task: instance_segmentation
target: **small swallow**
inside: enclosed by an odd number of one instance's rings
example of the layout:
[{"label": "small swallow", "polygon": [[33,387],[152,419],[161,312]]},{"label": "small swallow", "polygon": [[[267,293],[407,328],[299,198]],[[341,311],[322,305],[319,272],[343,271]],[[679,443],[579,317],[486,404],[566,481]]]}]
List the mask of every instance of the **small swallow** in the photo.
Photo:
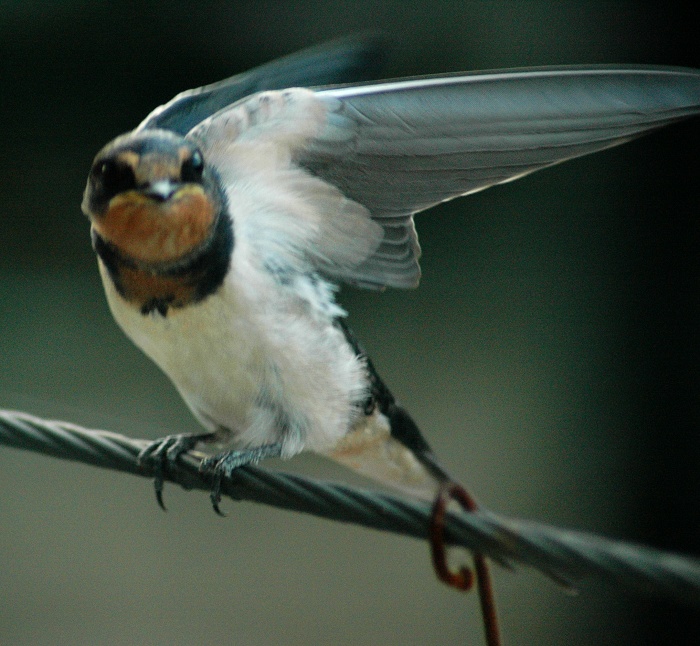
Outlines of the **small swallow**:
[{"label": "small swallow", "polygon": [[307,51],[221,82],[183,93],[151,113],[134,131],[116,138],[95,156],[81,206],[91,223],[92,240],[110,309],[126,335],[167,374],[207,433],[164,437],[145,450],[142,458],[168,462],[198,443],[227,446],[202,462],[203,470],[220,475],[270,456],[289,458],[308,449],[412,495],[433,500],[442,484],[452,482],[405,408],[397,402],[345,321],[346,313],[335,299],[338,283],[373,289],[416,287],[419,280],[419,249],[413,215],[437,204],[524,176],[533,171],[622,143],[700,112],[700,72],[690,69],[635,66],[562,67],[459,74],[342,85],[376,60],[372,49],[356,42]]}]

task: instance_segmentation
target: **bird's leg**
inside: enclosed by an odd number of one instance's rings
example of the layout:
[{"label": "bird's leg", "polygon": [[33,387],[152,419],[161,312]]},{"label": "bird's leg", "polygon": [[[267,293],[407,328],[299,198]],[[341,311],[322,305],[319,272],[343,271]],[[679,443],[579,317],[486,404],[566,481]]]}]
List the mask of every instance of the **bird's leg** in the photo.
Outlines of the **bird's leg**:
[{"label": "bird's leg", "polygon": [[[456,573],[451,571],[447,563],[444,539],[444,519],[448,502],[455,499],[465,511],[474,512],[479,508],[475,501],[462,485],[452,481],[444,481],[433,506],[429,532],[432,557],[435,572],[439,579],[449,585],[461,590],[469,590],[473,586],[474,576],[469,568],[464,566]],[[491,578],[486,558],[483,554],[475,553],[474,563],[487,646],[497,646],[501,644],[500,633]]]},{"label": "bird's leg", "polygon": [[218,514],[223,516],[219,506],[221,499],[221,483],[223,477],[229,477],[237,468],[251,464],[255,464],[264,458],[273,457],[280,457],[282,450],[282,443],[274,443],[248,449],[227,451],[204,459],[200,465],[200,471],[212,474],[215,478],[210,496],[213,509]]},{"label": "bird's leg", "polygon": [[197,434],[175,434],[160,438],[148,444],[138,455],[138,461],[141,466],[149,462],[153,464],[154,476],[154,487],[157,502],[162,509],[166,509],[163,499],[164,475],[169,464],[173,463],[184,453],[192,449],[200,442],[213,442],[220,439],[219,434],[215,432]]}]

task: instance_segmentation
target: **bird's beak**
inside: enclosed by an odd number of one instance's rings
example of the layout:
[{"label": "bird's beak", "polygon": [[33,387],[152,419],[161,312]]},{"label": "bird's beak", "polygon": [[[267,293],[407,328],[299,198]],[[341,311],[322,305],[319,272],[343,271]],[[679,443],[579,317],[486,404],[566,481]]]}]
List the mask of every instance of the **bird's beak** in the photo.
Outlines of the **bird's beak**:
[{"label": "bird's beak", "polygon": [[175,192],[181,188],[181,185],[168,179],[162,179],[148,185],[142,190],[143,194],[152,199],[162,202],[166,201],[172,197]]}]

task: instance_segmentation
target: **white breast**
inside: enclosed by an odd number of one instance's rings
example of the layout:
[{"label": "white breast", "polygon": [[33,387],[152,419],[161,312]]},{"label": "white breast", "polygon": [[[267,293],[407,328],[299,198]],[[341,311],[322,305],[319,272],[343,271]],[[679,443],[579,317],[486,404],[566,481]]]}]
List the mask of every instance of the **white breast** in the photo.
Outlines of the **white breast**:
[{"label": "white breast", "polygon": [[304,449],[327,452],[347,433],[356,419],[367,388],[365,369],[331,319],[342,310],[333,304],[328,284],[298,276],[296,284],[282,285],[268,272],[252,264],[242,244],[234,251],[232,267],[220,289],[202,302],[179,309],[170,309],[166,317],[153,313],[145,316],[120,297],[101,263],[100,268],[109,304],[115,318],[125,332],[171,379],[197,418],[210,430],[227,429],[241,446],[255,446],[281,440],[284,456],[290,456]]}]

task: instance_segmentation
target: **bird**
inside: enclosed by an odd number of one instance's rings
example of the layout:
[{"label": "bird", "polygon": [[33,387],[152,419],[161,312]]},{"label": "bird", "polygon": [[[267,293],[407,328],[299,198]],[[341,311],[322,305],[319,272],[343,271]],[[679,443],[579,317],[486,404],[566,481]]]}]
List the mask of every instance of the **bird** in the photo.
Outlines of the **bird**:
[{"label": "bird", "polygon": [[[448,74],[369,82],[381,55],[372,39],[350,39],[303,51],[214,84],[183,92],[148,115],[134,130],[111,141],[93,159],[82,201],[110,311],[121,329],[169,378],[205,431],[164,437],[150,443],[140,457],[164,467],[195,446],[212,446],[200,469],[219,478],[269,457],[289,458],[307,450],[328,457],[409,495],[432,500],[444,484],[456,482],[443,467],[406,408],[393,395],[350,327],[336,296],[339,284],[374,290],[416,288],[420,278],[420,251],[413,215],[448,200],[508,182],[555,164],[620,144],[700,112],[700,71],[685,68],[649,66],[567,66]],[[220,492],[215,485],[211,498],[217,512]],[[155,481],[161,507],[162,475]]]}]

